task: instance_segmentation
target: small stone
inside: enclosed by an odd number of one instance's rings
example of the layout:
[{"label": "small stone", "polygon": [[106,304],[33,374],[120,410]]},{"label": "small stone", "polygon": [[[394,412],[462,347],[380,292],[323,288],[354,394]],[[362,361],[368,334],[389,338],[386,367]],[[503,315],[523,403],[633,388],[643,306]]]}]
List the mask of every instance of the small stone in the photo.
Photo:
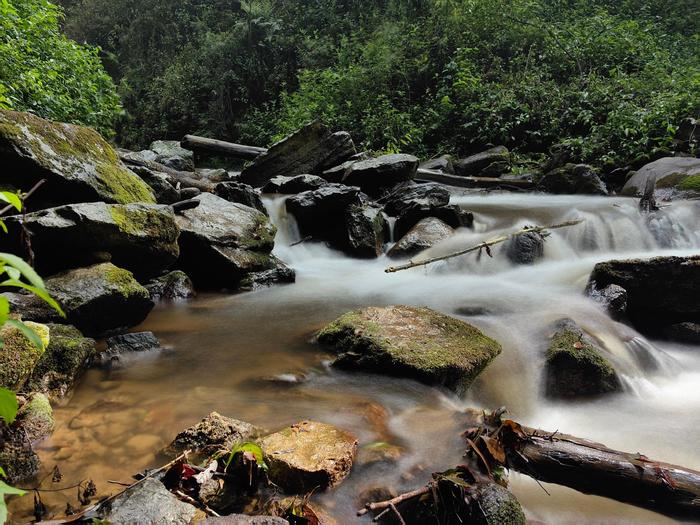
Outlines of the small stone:
[{"label": "small stone", "polygon": [[268,475],[271,481],[289,493],[295,494],[306,493],[317,489],[322,490],[335,486],[348,476],[357,453],[357,439],[350,434],[331,425],[312,421],[304,421],[262,438],[260,444],[269,470]]},{"label": "small stone", "polygon": [[184,271],[176,270],[156,278],[145,284],[145,288],[149,291],[152,301],[175,301],[194,297],[196,294],[192,281]]},{"label": "small stone", "polygon": [[179,433],[173,441],[165,450],[166,454],[174,456],[187,450],[200,451],[221,448],[230,449],[234,443],[252,439],[259,435],[260,430],[251,424],[223,416],[216,412],[212,412],[197,424]]},{"label": "small stone", "polygon": [[267,214],[267,211],[260,195],[252,186],[238,182],[221,182],[214,187],[214,194],[230,202],[239,203],[250,207]]},{"label": "small stone", "polygon": [[544,256],[544,237],[540,234],[536,232],[527,232],[516,236],[509,241],[506,246],[506,254],[508,258],[512,263],[522,265],[528,265],[533,264]]}]

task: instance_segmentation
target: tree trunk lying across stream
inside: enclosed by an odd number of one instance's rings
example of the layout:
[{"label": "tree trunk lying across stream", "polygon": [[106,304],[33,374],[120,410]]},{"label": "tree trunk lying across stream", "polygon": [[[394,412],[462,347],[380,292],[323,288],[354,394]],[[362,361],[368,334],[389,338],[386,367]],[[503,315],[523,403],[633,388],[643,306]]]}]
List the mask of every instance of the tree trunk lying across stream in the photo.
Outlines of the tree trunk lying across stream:
[{"label": "tree trunk lying across stream", "polygon": [[415,179],[426,181],[439,183],[452,186],[468,188],[505,188],[507,187],[525,190],[534,188],[534,184],[531,180],[503,179],[495,177],[479,177],[452,175],[441,172],[442,171],[418,168]]},{"label": "tree trunk lying across stream", "polygon": [[474,412],[470,415],[468,425],[474,425],[465,434],[478,450],[483,458],[491,463],[488,467],[501,466],[516,470],[538,480],[567,486],[582,492],[603,496],[670,514],[700,517],[700,472],[683,467],[650,459],[639,453],[629,453],[610,449],[604,445],[573,436],[525,427],[509,419],[501,419],[499,412],[488,414]]},{"label": "tree trunk lying across stream", "polygon": [[186,135],[181,141],[181,147],[196,152],[204,152],[224,156],[249,160],[253,160],[259,155],[267,152],[266,148],[244,145],[192,135]]}]

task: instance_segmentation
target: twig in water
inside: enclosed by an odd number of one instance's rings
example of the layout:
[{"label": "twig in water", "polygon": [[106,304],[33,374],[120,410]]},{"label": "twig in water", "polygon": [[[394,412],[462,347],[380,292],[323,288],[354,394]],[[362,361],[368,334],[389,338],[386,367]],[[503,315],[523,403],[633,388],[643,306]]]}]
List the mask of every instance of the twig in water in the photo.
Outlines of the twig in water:
[{"label": "twig in water", "polygon": [[582,223],[584,220],[573,220],[553,225],[545,226],[528,226],[518,231],[502,235],[463,250],[448,255],[435,257],[415,262],[411,261],[406,264],[398,266],[385,268],[385,273],[392,273],[416,267],[425,266],[432,263],[457,257],[465,254],[483,249],[506,241],[510,239],[526,233],[544,233],[550,230],[573,226]]},{"label": "twig in water", "polygon": [[289,245],[291,247],[299,245],[303,243],[312,239],[312,236],[307,236]]},{"label": "twig in water", "polygon": [[357,512],[357,516],[362,516],[371,511],[389,509],[393,506],[395,506],[403,502],[428,493],[430,489],[427,485],[413,491],[405,493],[389,500],[379,502],[367,503],[365,507]]}]

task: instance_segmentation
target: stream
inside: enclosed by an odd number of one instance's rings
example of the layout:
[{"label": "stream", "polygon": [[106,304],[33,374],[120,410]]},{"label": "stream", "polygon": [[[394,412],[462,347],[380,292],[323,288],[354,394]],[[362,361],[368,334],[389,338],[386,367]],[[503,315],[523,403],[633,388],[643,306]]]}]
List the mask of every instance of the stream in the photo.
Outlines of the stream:
[{"label": "stream", "polygon": [[[344,484],[317,498],[341,524],[371,523],[355,517],[360,492],[372,486],[392,486],[399,492],[425,484],[431,473],[457,465],[464,450],[459,412],[468,407],[496,408],[505,404],[515,420],[530,426],[573,434],[655,459],[700,469],[698,434],[700,420],[700,349],[662,341],[649,341],[629,327],[611,320],[600,306],[582,293],[595,263],[615,258],[697,254],[700,250],[700,201],[675,201],[650,218],[639,214],[636,200],[628,198],[455,192],[451,202],[475,213],[475,225],[429,250],[430,255],[446,254],[529,224],[552,224],[581,217],[584,224],[552,232],[546,241],[544,258],[533,266],[513,266],[497,246],[493,258],[471,254],[422,268],[385,275],[384,268],[396,262],[385,258],[371,261],[352,259],[315,242],[289,246],[299,237],[293,220],[284,213],[284,197],[268,198],[265,203],[279,229],[274,253],[297,271],[297,283],[239,295],[203,294],[188,302],[159,305],[136,331],[152,330],[166,349],[125,362],[113,371],[90,369],[69,400],[55,409],[56,432],[39,446],[45,488],[53,488],[49,472],[58,463],[63,475],[62,487],[91,477],[101,495],[120,489],[107,480],[129,482],[131,474],[164,461],[154,453],[181,431],[213,411],[274,430],[306,418],[334,424],[357,434],[361,446],[380,441],[399,445],[404,451],[397,464],[358,464]],[[394,304],[424,305],[467,320],[501,343],[504,351],[479,377],[465,398],[408,380],[329,369],[329,356],[311,342],[313,333],[338,315],[356,307]],[[549,324],[568,316],[602,340],[624,382],[624,392],[592,401],[552,402],[542,397],[542,374]],[[511,488],[531,519],[548,524],[661,524],[677,522],[660,514],[549,484],[539,485],[525,476],[511,473]],[[59,516],[76,489],[43,494],[44,502]],[[31,495],[12,501],[13,520],[20,524],[32,518]]]}]

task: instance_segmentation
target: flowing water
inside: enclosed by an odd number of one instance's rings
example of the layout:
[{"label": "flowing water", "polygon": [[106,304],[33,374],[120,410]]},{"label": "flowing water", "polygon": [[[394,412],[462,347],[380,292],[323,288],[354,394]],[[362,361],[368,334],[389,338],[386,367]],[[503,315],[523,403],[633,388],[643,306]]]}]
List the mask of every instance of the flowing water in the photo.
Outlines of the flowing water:
[{"label": "flowing water", "polygon": [[[152,330],[168,348],[110,371],[90,370],[67,402],[56,410],[57,430],[39,447],[45,475],[58,463],[65,478],[59,487],[92,477],[102,495],[120,489],[107,480],[128,482],[130,475],[161,460],[153,453],[172,439],[176,433],[213,411],[273,429],[307,418],[333,423],[357,434],[361,446],[382,440],[404,449],[398,464],[359,464],[344,485],[319,499],[341,524],[365,523],[355,516],[360,491],[380,484],[402,490],[423,484],[432,472],[457,465],[463,451],[459,412],[467,407],[508,407],[514,418],[527,425],[579,435],[620,449],[699,469],[700,388],[700,348],[647,340],[629,327],[612,321],[597,304],[582,294],[594,263],[614,258],[700,253],[700,202],[676,202],[651,217],[641,216],[633,199],[513,194],[456,193],[451,201],[475,213],[475,226],[430,249],[430,255],[445,254],[528,224],[550,224],[572,219],[585,219],[582,225],[554,231],[546,240],[544,258],[533,266],[512,266],[496,247],[493,258],[471,254],[446,262],[394,274],[382,271],[394,262],[384,258],[374,261],[354,260],[316,243],[289,246],[298,237],[293,220],[284,214],[283,198],[265,202],[279,230],[275,253],[297,271],[297,284],[237,295],[202,295],[190,302],[158,306],[138,330]],[[503,344],[503,351],[463,398],[407,380],[336,371],[327,366],[328,355],[309,341],[315,331],[340,314],[354,307],[391,304],[425,305],[466,319]],[[550,323],[569,316],[603,341],[623,379],[625,392],[594,401],[553,403],[541,396],[543,357]],[[669,518],[624,504],[548,484],[545,490],[527,477],[513,473],[510,487],[526,508],[528,517],[548,524],[675,523]],[[76,493],[44,493],[44,499],[58,515]],[[17,523],[30,519],[29,498],[13,502]]]}]

